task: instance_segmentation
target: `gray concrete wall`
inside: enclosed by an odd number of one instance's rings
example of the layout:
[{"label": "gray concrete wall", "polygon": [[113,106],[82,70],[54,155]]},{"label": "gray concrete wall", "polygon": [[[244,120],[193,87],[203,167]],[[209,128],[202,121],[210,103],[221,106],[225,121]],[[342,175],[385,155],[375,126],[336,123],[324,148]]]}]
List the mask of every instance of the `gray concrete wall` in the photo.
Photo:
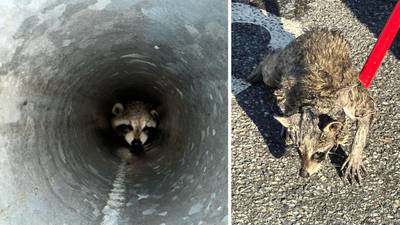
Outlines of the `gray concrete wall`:
[{"label": "gray concrete wall", "polygon": [[[0,7],[0,224],[69,224],[73,225],[80,224],[227,224],[228,160],[227,141],[227,5],[225,1],[207,0],[164,1],[60,0],[16,1],[2,0]],[[111,107],[115,101],[131,98],[143,98],[158,104],[161,116],[162,137],[157,146],[144,157],[136,159],[132,165],[123,165],[111,154],[119,145],[107,140]]]}]

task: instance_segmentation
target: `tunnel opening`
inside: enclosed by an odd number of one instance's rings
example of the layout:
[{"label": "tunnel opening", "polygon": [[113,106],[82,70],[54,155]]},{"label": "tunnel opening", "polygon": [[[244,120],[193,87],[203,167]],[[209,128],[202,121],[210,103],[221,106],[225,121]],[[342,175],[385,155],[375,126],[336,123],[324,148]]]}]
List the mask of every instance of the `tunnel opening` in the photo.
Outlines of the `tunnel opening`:
[{"label": "tunnel opening", "polygon": [[[104,150],[113,152],[120,147],[129,147],[124,139],[117,136],[116,132],[112,129],[110,121],[112,117],[111,110],[115,103],[119,103],[126,104],[133,101],[140,101],[151,104],[158,112],[160,122],[157,128],[160,132],[160,137],[153,141],[151,149],[153,153],[146,153],[147,157],[142,157],[142,161],[150,156],[175,155],[179,158],[181,154],[182,149],[178,148],[168,148],[160,153],[160,146],[179,146],[178,142],[185,143],[184,124],[191,124],[188,120],[191,116],[189,110],[183,110],[185,107],[185,99],[182,91],[184,88],[179,86],[179,81],[175,79],[173,74],[157,70],[157,66],[149,61],[143,62],[145,56],[140,56],[139,61],[131,55],[123,55],[118,62],[112,62],[107,65],[114,65],[118,64],[116,71],[106,71],[112,74],[98,85],[103,93],[95,94],[97,103],[94,112],[93,123],[99,134],[98,138],[102,145],[106,147]],[[124,61],[125,57],[129,60]]]},{"label": "tunnel opening", "polygon": [[[112,3],[102,7],[92,1],[60,1],[56,4],[44,1],[32,11],[32,5],[22,3],[6,11],[11,14],[20,15],[23,20],[4,20],[15,30],[2,33],[0,45],[0,97],[1,110],[0,127],[1,134],[0,171],[5,176],[0,185],[0,206],[4,216],[0,216],[0,223],[12,224],[227,224],[228,175],[227,126],[227,40],[226,5],[212,1],[169,3],[162,1],[145,2],[140,1]],[[140,100],[154,104],[160,115],[161,138],[155,147],[143,157],[137,157],[131,165],[125,165],[111,153],[121,144],[109,138],[112,131],[110,125],[111,110],[114,102],[125,101]]]}]

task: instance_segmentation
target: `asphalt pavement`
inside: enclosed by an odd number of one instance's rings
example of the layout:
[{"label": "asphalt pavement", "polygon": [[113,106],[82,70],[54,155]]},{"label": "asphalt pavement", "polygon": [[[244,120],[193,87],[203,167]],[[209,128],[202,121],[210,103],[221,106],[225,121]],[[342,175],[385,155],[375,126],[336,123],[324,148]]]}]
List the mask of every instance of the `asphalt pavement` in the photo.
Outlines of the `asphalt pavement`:
[{"label": "asphalt pavement", "polygon": [[[295,151],[284,146],[279,136],[280,126],[271,116],[279,112],[270,92],[262,85],[245,85],[232,93],[232,224],[400,224],[400,83],[399,36],[394,44],[380,68],[369,90],[377,103],[378,114],[369,136],[368,146],[365,150],[365,164],[368,174],[361,185],[350,185],[342,181],[335,166],[342,162],[341,153],[326,162],[324,168],[316,175],[308,179],[299,177],[298,172],[300,166],[299,157]],[[283,25],[290,21],[300,25],[303,29],[314,27],[326,27],[340,30],[352,46],[352,60],[357,69],[361,69],[396,1],[368,1],[312,0],[254,1],[244,0],[233,2],[244,2],[266,10],[276,15]],[[248,22],[232,23],[232,75],[234,81],[245,79],[260,60],[274,48],[271,32],[250,18]],[[261,12],[268,18],[273,15]]]}]

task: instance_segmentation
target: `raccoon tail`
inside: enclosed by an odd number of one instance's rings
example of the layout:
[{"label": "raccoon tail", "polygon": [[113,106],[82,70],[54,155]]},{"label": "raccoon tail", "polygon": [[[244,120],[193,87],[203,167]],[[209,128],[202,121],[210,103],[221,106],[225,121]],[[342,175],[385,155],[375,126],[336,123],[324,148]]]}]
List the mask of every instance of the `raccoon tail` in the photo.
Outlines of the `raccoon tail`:
[{"label": "raccoon tail", "polygon": [[[278,74],[276,70],[276,65],[278,64],[278,60],[280,56],[282,49],[272,49],[257,66],[246,80],[251,83],[263,82],[267,85],[269,85],[269,81],[264,80],[264,78],[268,80],[276,80],[276,75]],[[263,74],[263,69],[265,67],[269,69],[267,70],[269,75],[265,74]],[[273,81],[273,86],[275,86],[274,82]],[[264,73],[266,73],[265,69]],[[268,77],[263,77],[266,76]]]},{"label": "raccoon tail", "polygon": [[258,64],[257,66],[252,72],[246,79],[249,83],[258,83],[263,82],[262,71],[262,63]]}]

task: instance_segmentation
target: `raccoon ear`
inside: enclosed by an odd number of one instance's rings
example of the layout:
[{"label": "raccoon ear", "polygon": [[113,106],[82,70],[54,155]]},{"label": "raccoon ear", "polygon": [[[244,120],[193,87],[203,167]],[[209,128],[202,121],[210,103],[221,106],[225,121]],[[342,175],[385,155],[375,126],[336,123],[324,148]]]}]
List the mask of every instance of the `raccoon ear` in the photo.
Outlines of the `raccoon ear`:
[{"label": "raccoon ear", "polygon": [[290,117],[286,117],[274,116],[274,117],[282,126],[287,128],[290,127],[291,123]]},{"label": "raccoon ear", "polygon": [[154,118],[154,119],[158,120],[159,116],[158,112],[155,110],[151,110],[150,113]]},{"label": "raccoon ear", "polygon": [[342,127],[342,123],[340,122],[335,121],[333,122],[332,122],[325,126],[326,127],[322,130],[326,133],[331,133],[336,134]]},{"label": "raccoon ear", "polygon": [[117,103],[113,106],[112,111],[113,115],[117,116],[121,114],[124,110],[124,106],[120,103]]}]

